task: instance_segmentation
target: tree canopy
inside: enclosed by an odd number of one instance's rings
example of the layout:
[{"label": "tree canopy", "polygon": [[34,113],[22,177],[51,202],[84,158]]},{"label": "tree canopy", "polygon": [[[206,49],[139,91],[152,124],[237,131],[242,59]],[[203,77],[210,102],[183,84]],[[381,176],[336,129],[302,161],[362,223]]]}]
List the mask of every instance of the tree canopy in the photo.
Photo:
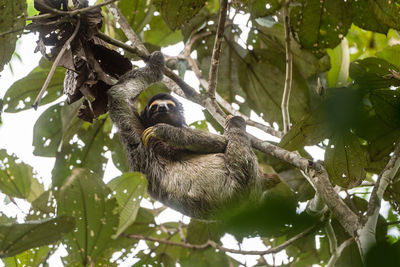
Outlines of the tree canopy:
[{"label": "tree canopy", "polygon": [[[55,158],[50,188],[45,188],[32,167],[0,147],[0,191],[13,204],[16,197],[29,203],[30,211],[21,222],[0,212],[0,256],[5,266],[43,266],[61,245],[69,252],[62,260],[65,266],[117,266],[129,259],[134,259],[135,265],[170,266],[237,266],[244,264],[231,255],[256,255],[260,266],[310,266],[314,264],[333,266],[399,266],[400,150],[400,0],[181,0],[114,0],[90,2],[83,0],[0,0],[0,71],[13,65],[9,62],[16,53],[17,40],[24,34],[38,32],[36,51],[44,56],[31,72],[8,88],[0,102],[3,113],[15,113],[52,103],[36,121],[33,131],[34,156]],[[121,143],[112,129],[112,122],[107,113],[107,92],[125,72],[148,60],[150,53],[180,43],[184,43],[184,49],[176,54],[167,56],[164,80],[145,90],[140,99],[141,107],[154,93],[170,91],[204,107],[204,119],[190,126],[222,133],[226,114],[240,115],[246,119],[247,125],[274,137],[277,142],[261,140],[253,136],[251,140],[263,172],[279,174],[283,182],[267,192],[264,202],[256,208],[236,204],[226,208],[217,222],[200,221],[157,223],[157,217],[166,207],[144,208],[140,203],[145,199],[152,202],[146,192],[146,177],[139,173],[130,172]],[[220,241],[225,234],[231,234],[239,243],[247,237],[259,237],[267,249],[260,251],[227,248]],[[106,184],[103,178],[109,155],[121,174]],[[324,149],[324,161],[314,160],[309,147]],[[194,88],[184,76],[194,72],[200,88]],[[280,250],[287,254],[283,261],[271,261]],[[384,205],[389,212],[378,213]],[[137,245],[143,239],[146,246]]]}]

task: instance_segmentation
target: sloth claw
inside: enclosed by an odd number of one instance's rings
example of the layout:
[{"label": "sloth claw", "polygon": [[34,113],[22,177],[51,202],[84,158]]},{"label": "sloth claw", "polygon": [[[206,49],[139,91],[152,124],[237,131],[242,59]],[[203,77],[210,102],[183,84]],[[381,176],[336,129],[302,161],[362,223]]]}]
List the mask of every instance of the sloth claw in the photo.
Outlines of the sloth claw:
[{"label": "sloth claw", "polygon": [[151,137],[155,137],[155,131],[154,127],[149,127],[145,129],[142,134],[142,141],[145,147],[149,146],[148,145],[148,143]]}]

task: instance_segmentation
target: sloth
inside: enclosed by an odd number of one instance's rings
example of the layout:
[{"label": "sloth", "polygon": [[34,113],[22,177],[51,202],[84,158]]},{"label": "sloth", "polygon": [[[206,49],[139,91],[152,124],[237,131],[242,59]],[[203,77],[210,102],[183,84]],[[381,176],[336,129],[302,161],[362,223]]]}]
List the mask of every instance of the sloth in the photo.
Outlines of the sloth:
[{"label": "sloth", "polygon": [[185,120],[181,103],[174,97],[168,94],[158,94],[152,97],[141,113],[138,112],[137,105],[139,94],[152,83],[160,81],[163,77],[164,59],[161,52],[154,52],[151,56],[145,67],[134,70],[122,76],[118,83],[108,90],[109,106],[109,114],[117,128],[132,170],[145,174],[148,182],[148,192],[150,196],[168,206],[188,216],[201,219],[207,219],[216,215],[219,209],[242,197],[255,200],[260,198],[262,181],[256,158],[245,130],[246,126],[243,118],[238,116],[229,116],[226,123],[224,135],[219,135],[199,130],[188,128]]}]

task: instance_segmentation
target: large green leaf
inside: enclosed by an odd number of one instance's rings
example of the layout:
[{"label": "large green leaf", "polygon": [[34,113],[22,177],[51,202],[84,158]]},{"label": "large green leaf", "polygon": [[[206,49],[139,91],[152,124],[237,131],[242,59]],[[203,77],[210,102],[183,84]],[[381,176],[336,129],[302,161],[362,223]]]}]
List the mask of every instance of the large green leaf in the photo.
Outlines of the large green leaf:
[{"label": "large green leaf", "polygon": [[255,18],[262,17],[273,14],[276,11],[282,7],[283,1],[281,0],[248,0],[248,8],[251,15],[251,16]]},{"label": "large green leaf", "polygon": [[352,5],[354,17],[354,24],[366,30],[378,32],[387,34],[389,28],[386,24],[381,22],[376,16],[376,13],[373,11],[378,11],[374,5],[369,4],[370,0],[358,0],[352,2]]},{"label": "large green leaf", "polygon": [[[256,48],[273,47],[283,53],[285,53],[285,47],[286,43],[284,31],[284,26],[282,22],[274,22],[272,26],[268,24],[268,17],[266,18],[259,18],[254,21],[256,29],[250,31],[247,42],[247,44]],[[329,62],[329,58],[326,54],[323,57],[319,58],[307,49],[305,49],[291,38],[291,50],[293,58],[293,63],[304,78],[308,78],[322,71],[328,70],[330,66]]]},{"label": "large green leaf", "polygon": [[400,128],[400,90],[375,90],[370,93],[370,99],[377,114],[385,123],[394,127]]},{"label": "large green leaf", "polygon": [[117,200],[119,207],[119,212],[120,216],[118,229],[114,237],[116,237],[120,234],[135,221],[140,206],[140,202],[143,196],[146,191],[147,186],[147,182],[145,176],[140,173],[124,173],[123,175],[112,180],[107,184],[111,189]]},{"label": "large green leaf", "polygon": [[0,73],[3,69],[5,64],[9,62],[13,54],[18,36],[20,32],[16,30],[21,30],[25,24],[27,9],[26,0],[16,0],[12,1],[4,0],[0,0],[0,34],[3,33],[15,30],[15,32],[5,34],[0,37]]},{"label": "large green leaf", "polygon": [[76,227],[74,231],[66,235],[66,242],[68,245],[69,251],[75,259],[80,261],[84,265],[96,260],[103,253],[111,239],[111,237],[115,232],[118,225],[118,216],[116,216],[117,202],[112,196],[111,191],[96,174],[86,169],[80,168],[75,168],[67,179],[65,185],[61,187],[57,201],[58,207],[58,214],[64,214],[74,217]]},{"label": "large green leaf", "polygon": [[167,24],[169,28],[173,31],[179,28],[183,25],[199,12],[201,8],[205,5],[206,0],[187,0],[183,1],[165,0],[154,0],[154,4],[161,13],[164,20]]},{"label": "large green leaf", "polygon": [[[25,77],[15,82],[7,91],[4,97],[5,112],[13,113],[32,108],[32,105],[43,85],[53,63],[43,59],[42,59],[37,67],[33,70]],[[57,99],[62,95],[65,71],[62,67],[57,67],[50,83],[47,89],[47,92],[41,100],[40,105],[49,103]]]},{"label": "large green leaf", "polygon": [[0,149],[0,191],[5,194],[11,197],[26,198],[30,194],[31,184],[33,179],[33,168],[30,166],[22,162],[16,157],[13,155],[8,155],[5,149]]},{"label": "large green leaf", "polygon": [[350,65],[350,75],[352,79],[365,88],[374,89],[382,88],[386,88],[392,86],[400,86],[400,81],[392,76],[389,70],[391,69],[399,72],[399,68],[389,63],[383,59],[370,57],[360,60],[353,61]]},{"label": "large green leaf", "polygon": [[115,135],[110,139],[110,143],[109,147],[111,151],[112,160],[115,166],[122,172],[127,172],[131,169],[130,168],[126,154],[125,150],[119,136]]},{"label": "large green leaf", "polygon": [[66,177],[70,175],[72,167],[83,167],[95,171],[97,175],[102,176],[106,167],[107,159],[104,154],[108,148],[104,146],[109,142],[109,134],[111,130],[109,126],[110,121],[106,118],[96,120],[93,124],[86,122],[82,124],[79,123],[79,119],[74,119],[78,124],[79,130],[72,136],[70,140],[66,139],[64,140],[60,151],[57,151],[55,165],[52,171],[53,185],[56,186],[61,186],[66,178]]},{"label": "large green leaf", "polygon": [[50,157],[54,157],[61,140],[62,134],[61,113],[61,109],[63,104],[58,103],[50,107],[45,111],[41,115],[36,122],[34,126],[33,133],[33,143],[34,149],[33,153],[37,156]]},{"label": "large green leaf", "polygon": [[152,17],[155,10],[154,6],[152,5],[152,1],[144,0],[118,0],[118,6],[122,13],[128,21],[133,30],[138,33],[142,31],[145,26],[149,23]]},{"label": "large green leaf", "polygon": [[327,148],[325,152],[325,166],[330,178],[333,183],[345,188],[351,188],[360,184],[365,178],[366,173],[365,169],[367,162],[367,157],[366,148],[361,145],[358,137],[349,131],[343,131],[339,132],[336,132],[330,140]]},{"label": "large green leaf", "polygon": [[400,29],[400,19],[399,21],[400,7],[398,1],[392,0],[394,1],[382,0],[368,0],[368,4],[375,14],[376,18],[382,23],[392,28],[396,29]]},{"label": "large green leaf", "polygon": [[48,246],[43,246],[39,248],[35,248],[28,250],[27,250],[15,256],[2,259],[2,260],[5,265],[5,267],[22,267],[26,266],[33,267],[39,267],[42,263],[44,266],[44,264],[48,258],[49,254],[52,250],[52,248]]},{"label": "large green leaf", "polygon": [[[263,119],[270,123],[277,122],[280,126],[282,122],[281,104],[285,78],[285,54],[273,49],[255,49],[244,58],[245,64],[241,64],[239,70],[239,76],[240,84],[247,95],[246,100],[248,104],[253,110],[262,115]],[[299,121],[302,117],[310,111],[309,102],[309,91],[307,83],[294,65],[293,70],[293,79],[289,110],[291,115],[291,120],[295,122]]]},{"label": "large green leaf", "polygon": [[154,16],[149,24],[150,30],[145,30],[143,34],[144,38],[144,41],[150,43],[154,45],[163,47],[166,46],[178,43],[182,40],[182,36],[180,32],[178,31],[174,32],[170,30],[161,17],[162,16]]},{"label": "large green leaf", "polygon": [[348,32],[352,22],[352,16],[351,1],[347,1],[327,0],[323,1],[317,0],[297,0],[291,2],[292,6],[291,11],[291,25],[298,38],[299,42],[304,48],[318,50],[326,48],[334,48]]},{"label": "large green leaf", "polygon": [[288,150],[296,150],[302,147],[309,145],[314,145],[320,142],[326,138],[329,138],[332,133],[332,126],[324,114],[324,109],[322,105],[317,109],[308,114],[300,121],[293,126],[283,137],[278,145]]},{"label": "large green leaf", "polygon": [[61,239],[62,234],[70,232],[73,228],[74,225],[73,218],[66,216],[61,216],[49,220],[32,222],[21,224],[0,225],[0,257],[9,257],[31,248],[37,247],[50,244]]}]

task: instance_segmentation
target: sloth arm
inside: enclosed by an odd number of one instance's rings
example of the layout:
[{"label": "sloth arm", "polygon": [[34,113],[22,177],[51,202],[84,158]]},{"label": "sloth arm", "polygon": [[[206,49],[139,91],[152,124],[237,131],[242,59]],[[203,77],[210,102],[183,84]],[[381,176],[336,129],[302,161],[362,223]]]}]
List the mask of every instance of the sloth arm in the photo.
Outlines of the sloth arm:
[{"label": "sloth arm", "polygon": [[167,124],[161,123],[148,128],[144,132],[142,136],[142,141],[146,144],[151,137],[163,140],[165,142],[169,145],[175,148],[203,154],[214,153],[224,153],[226,148],[227,142],[227,137],[214,134],[204,131],[194,129],[182,127],[177,127]]}]

